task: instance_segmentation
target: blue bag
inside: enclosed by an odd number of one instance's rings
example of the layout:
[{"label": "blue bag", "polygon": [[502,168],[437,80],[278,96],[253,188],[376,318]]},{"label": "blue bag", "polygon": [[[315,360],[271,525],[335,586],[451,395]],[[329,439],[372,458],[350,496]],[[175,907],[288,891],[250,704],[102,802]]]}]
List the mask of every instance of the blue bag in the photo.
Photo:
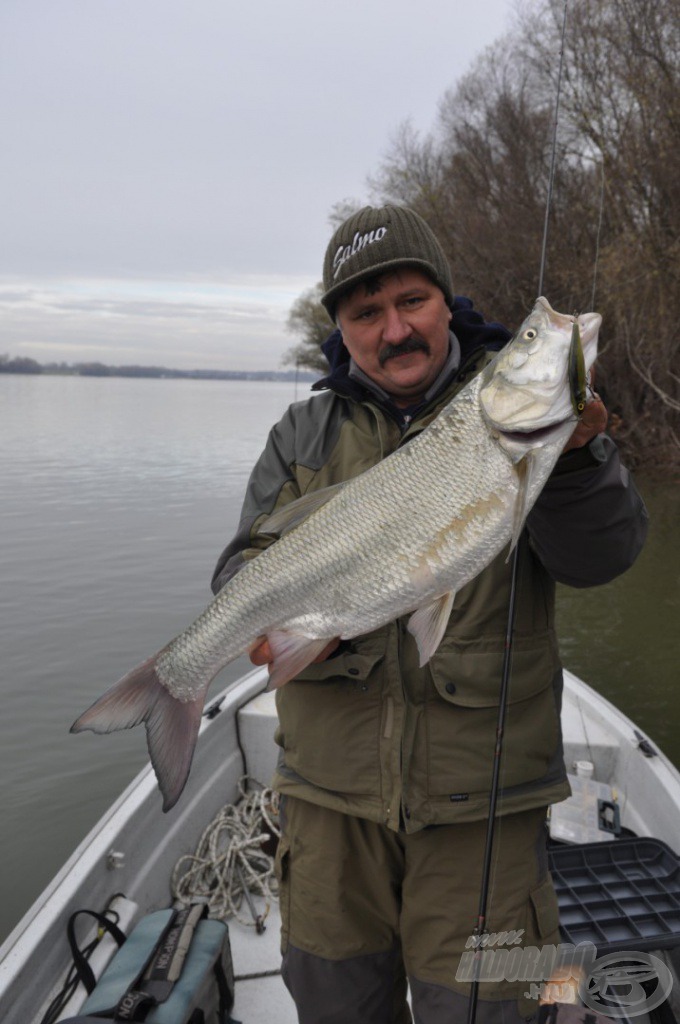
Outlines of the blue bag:
[{"label": "blue bag", "polygon": [[234,1000],[234,980],[228,929],[224,922],[205,919],[206,907],[194,905],[182,911],[162,910],[149,914],[138,923],[90,992],[79,1016],[63,1024],[102,1024],[106,1021],[143,1021],[147,1024],[237,1024],[230,1016]]}]

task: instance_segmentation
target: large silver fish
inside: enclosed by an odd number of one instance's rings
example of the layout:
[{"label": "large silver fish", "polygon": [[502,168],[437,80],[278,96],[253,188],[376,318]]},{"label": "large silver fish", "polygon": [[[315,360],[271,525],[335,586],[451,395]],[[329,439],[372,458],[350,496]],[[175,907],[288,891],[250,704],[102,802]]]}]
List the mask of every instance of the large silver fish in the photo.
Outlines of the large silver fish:
[{"label": "large silver fish", "polygon": [[456,591],[477,575],[511,541],[516,542],[524,522],[575,425],[569,376],[573,355],[572,334],[580,333],[587,370],[595,359],[601,317],[594,312],[573,317],[557,313],[541,297],[511,342],[415,439],[355,479],[301,499],[271,515],[261,530],[282,537],[241,569],[193,624],[154,656],[123,678],[76,721],[71,731],[108,732],[145,723],[150,754],[167,810],[178,800],[188,776],[206,692],[218,670],[266,636],[276,659],[271,668],[271,686],[280,686],[299,674],[334,637],[353,638],[410,612],[409,628],[417,641],[422,665],[428,661],[442,638]]}]

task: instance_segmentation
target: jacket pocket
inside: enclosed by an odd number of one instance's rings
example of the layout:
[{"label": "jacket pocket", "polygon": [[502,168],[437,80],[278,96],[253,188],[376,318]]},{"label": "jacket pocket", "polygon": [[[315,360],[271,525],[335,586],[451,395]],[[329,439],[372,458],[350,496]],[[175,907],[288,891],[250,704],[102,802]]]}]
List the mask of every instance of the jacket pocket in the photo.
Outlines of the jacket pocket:
[{"label": "jacket pocket", "polygon": [[[533,944],[538,944],[539,940],[543,942],[559,943],[560,939],[559,928],[559,910],[557,898],[551,877],[548,875],[540,884],[529,892],[531,909],[527,925],[528,938],[534,940]],[[527,939],[524,945],[531,944]]]},{"label": "jacket pocket", "polygon": [[[478,708],[499,706],[504,657],[504,637],[492,637],[479,640],[445,639],[430,661],[430,669],[435,687],[440,697],[449,702],[463,707]],[[547,687],[560,667],[553,635],[545,632],[542,636],[514,637],[508,698],[510,703],[531,698]]]},{"label": "jacket pocket", "polygon": [[310,664],[297,676],[295,680],[322,682],[330,680],[345,680],[349,682],[357,682],[366,679],[384,655],[383,651],[371,653],[360,653],[354,650],[349,650],[326,659],[322,662]]},{"label": "jacket pocket", "polygon": [[[550,875],[530,891],[527,909],[525,935],[522,943],[524,947],[535,947],[542,951],[546,947],[557,946],[560,942],[558,902]],[[518,1013],[526,1020],[533,1020],[537,1009],[536,1000],[530,997],[532,987],[551,981],[550,977],[537,973],[521,985],[518,1002]],[[559,992],[559,973],[556,979]]]},{"label": "jacket pocket", "polygon": [[[433,691],[427,706],[428,772],[431,794],[464,803],[470,796],[488,794],[492,771],[503,664],[503,642],[499,638],[476,641],[445,640],[430,662]],[[513,655],[504,734],[501,782],[504,789],[521,786],[540,787],[550,776],[561,750],[559,715],[559,663],[551,635],[546,634],[542,639],[518,637]]]},{"label": "jacket pocket", "polygon": [[276,692],[279,719],[278,742],[282,745],[285,766],[313,785],[348,794],[379,794],[380,788],[379,735],[382,709],[381,686],[384,645],[361,645],[359,650],[352,648],[323,662],[311,665],[293,681]]}]

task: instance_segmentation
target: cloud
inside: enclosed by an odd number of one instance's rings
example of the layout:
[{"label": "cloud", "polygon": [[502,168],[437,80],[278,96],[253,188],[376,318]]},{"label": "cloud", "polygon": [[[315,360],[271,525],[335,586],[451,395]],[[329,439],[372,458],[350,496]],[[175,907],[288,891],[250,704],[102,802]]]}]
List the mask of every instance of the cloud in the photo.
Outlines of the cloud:
[{"label": "cloud", "polygon": [[237,369],[276,369],[283,354],[295,341],[284,329],[291,304],[300,292],[314,283],[310,278],[244,275],[227,283],[190,279],[154,280],[54,278],[35,281],[0,280],[0,349],[12,355],[28,354],[42,362],[94,360],[110,363],[126,362],[163,364],[174,368]]},{"label": "cloud", "polygon": [[300,291],[316,281],[329,233],[328,214],[334,204],[350,195],[368,202],[367,175],[375,174],[396,128],[406,119],[425,132],[435,120],[438,101],[500,31],[516,0],[478,0],[473,4],[443,4],[438,0],[359,0],[346,0],[341,15],[316,0],[259,0],[258,4],[173,0],[24,0],[0,5],[0,120],[3,132],[0,280],[4,282],[0,351],[25,347],[58,358],[74,344],[111,362],[118,351],[139,351],[139,362],[166,357],[237,365],[262,359],[272,366],[290,343],[284,331],[287,308]]}]

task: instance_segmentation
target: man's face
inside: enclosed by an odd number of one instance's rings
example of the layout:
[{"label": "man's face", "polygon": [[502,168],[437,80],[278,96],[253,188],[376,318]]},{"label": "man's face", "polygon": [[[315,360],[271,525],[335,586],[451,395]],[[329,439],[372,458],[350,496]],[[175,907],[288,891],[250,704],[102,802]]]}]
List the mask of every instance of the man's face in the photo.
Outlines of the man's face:
[{"label": "man's face", "polygon": [[341,297],[337,304],[336,315],[344,343],[357,365],[393,398],[397,406],[406,407],[422,398],[443,368],[449,353],[449,326],[451,315],[442,291],[423,272],[406,268],[382,276],[367,286],[360,284],[349,295]]}]

